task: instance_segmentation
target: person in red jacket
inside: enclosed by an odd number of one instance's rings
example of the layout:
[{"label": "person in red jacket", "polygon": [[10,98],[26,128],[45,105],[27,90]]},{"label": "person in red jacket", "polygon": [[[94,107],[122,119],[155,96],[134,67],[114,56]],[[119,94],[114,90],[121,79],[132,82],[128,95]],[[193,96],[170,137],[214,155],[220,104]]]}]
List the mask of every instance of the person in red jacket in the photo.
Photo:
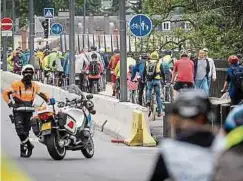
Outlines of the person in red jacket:
[{"label": "person in red jacket", "polygon": [[112,96],[115,96],[116,92],[116,76],[114,72],[116,66],[120,60],[120,55],[118,50],[114,51],[115,54],[112,56],[108,66],[108,69],[112,70],[111,71],[111,76],[112,88],[113,92]]},{"label": "person in red jacket", "polygon": [[[92,87],[94,81],[98,81],[98,83],[101,77],[101,73],[103,72],[103,67],[102,65],[98,60],[97,54],[92,54],[91,56],[91,60],[88,66],[86,66],[85,71],[87,73],[90,87],[90,91]],[[100,88],[99,82],[98,85],[98,92]]]}]

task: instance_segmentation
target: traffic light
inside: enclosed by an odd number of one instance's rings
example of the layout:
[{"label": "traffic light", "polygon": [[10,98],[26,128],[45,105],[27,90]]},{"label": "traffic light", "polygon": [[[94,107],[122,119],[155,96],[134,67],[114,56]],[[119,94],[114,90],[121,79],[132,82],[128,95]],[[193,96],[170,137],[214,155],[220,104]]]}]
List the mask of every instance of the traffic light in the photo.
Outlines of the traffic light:
[{"label": "traffic light", "polygon": [[46,20],[42,22],[42,25],[44,29],[44,38],[48,38],[49,34],[49,27],[50,29],[49,24],[49,19],[44,19]]}]

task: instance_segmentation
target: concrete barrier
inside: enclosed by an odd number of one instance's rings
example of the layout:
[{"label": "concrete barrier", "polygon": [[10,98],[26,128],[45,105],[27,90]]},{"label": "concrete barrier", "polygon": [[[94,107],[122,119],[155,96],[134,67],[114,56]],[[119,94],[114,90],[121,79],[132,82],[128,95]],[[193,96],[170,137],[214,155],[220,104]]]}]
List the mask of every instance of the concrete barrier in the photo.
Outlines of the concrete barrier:
[{"label": "concrete barrier", "polygon": [[[97,114],[93,116],[95,122],[98,127],[102,128],[103,131],[113,135],[115,137],[120,139],[129,138],[131,135],[132,118],[132,114],[134,110],[139,110],[147,114],[147,109],[143,107],[131,103],[121,102],[115,98],[109,97],[102,95],[94,95],[93,100]],[[58,101],[65,101],[65,98],[69,98],[70,100],[79,96],[69,93],[60,88],[40,83],[41,91],[48,93],[49,97],[54,97]],[[1,89],[9,88],[14,80],[20,80],[21,76],[8,72],[1,71]],[[145,118],[148,122],[147,116]]]}]

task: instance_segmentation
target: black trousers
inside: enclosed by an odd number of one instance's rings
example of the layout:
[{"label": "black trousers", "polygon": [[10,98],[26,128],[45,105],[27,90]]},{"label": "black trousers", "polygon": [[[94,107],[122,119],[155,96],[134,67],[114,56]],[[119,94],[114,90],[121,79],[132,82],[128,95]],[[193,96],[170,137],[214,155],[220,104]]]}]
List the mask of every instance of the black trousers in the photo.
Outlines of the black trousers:
[{"label": "black trousers", "polygon": [[142,105],[142,99],[144,91],[144,89],[146,85],[146,83],[139,81],[138,89],[139,93],[138,91],[138,97],[139,105]]},{"label": "black trousers", "polygon": [[17,134],[22,142],[29,136],[29,132],[31,128],[30,118],[32,117],[32,113],[20,112],[14,112],[15,126],[15,127]]}]

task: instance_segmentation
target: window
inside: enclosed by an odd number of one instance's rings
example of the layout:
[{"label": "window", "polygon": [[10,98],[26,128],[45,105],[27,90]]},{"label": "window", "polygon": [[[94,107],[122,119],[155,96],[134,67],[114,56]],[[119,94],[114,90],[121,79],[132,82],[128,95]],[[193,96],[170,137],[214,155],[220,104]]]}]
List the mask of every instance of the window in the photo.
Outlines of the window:
[{"label": "window", "polygon": [[185,21],[184,28],[186,30],[191,30],[191,23],[187,21],[186,23]]},{"label": "window", "polygon": [[162,29],[163,31],[167,31],[171,30],[171,22],[165,22],[163,23],[162,24]]}]

